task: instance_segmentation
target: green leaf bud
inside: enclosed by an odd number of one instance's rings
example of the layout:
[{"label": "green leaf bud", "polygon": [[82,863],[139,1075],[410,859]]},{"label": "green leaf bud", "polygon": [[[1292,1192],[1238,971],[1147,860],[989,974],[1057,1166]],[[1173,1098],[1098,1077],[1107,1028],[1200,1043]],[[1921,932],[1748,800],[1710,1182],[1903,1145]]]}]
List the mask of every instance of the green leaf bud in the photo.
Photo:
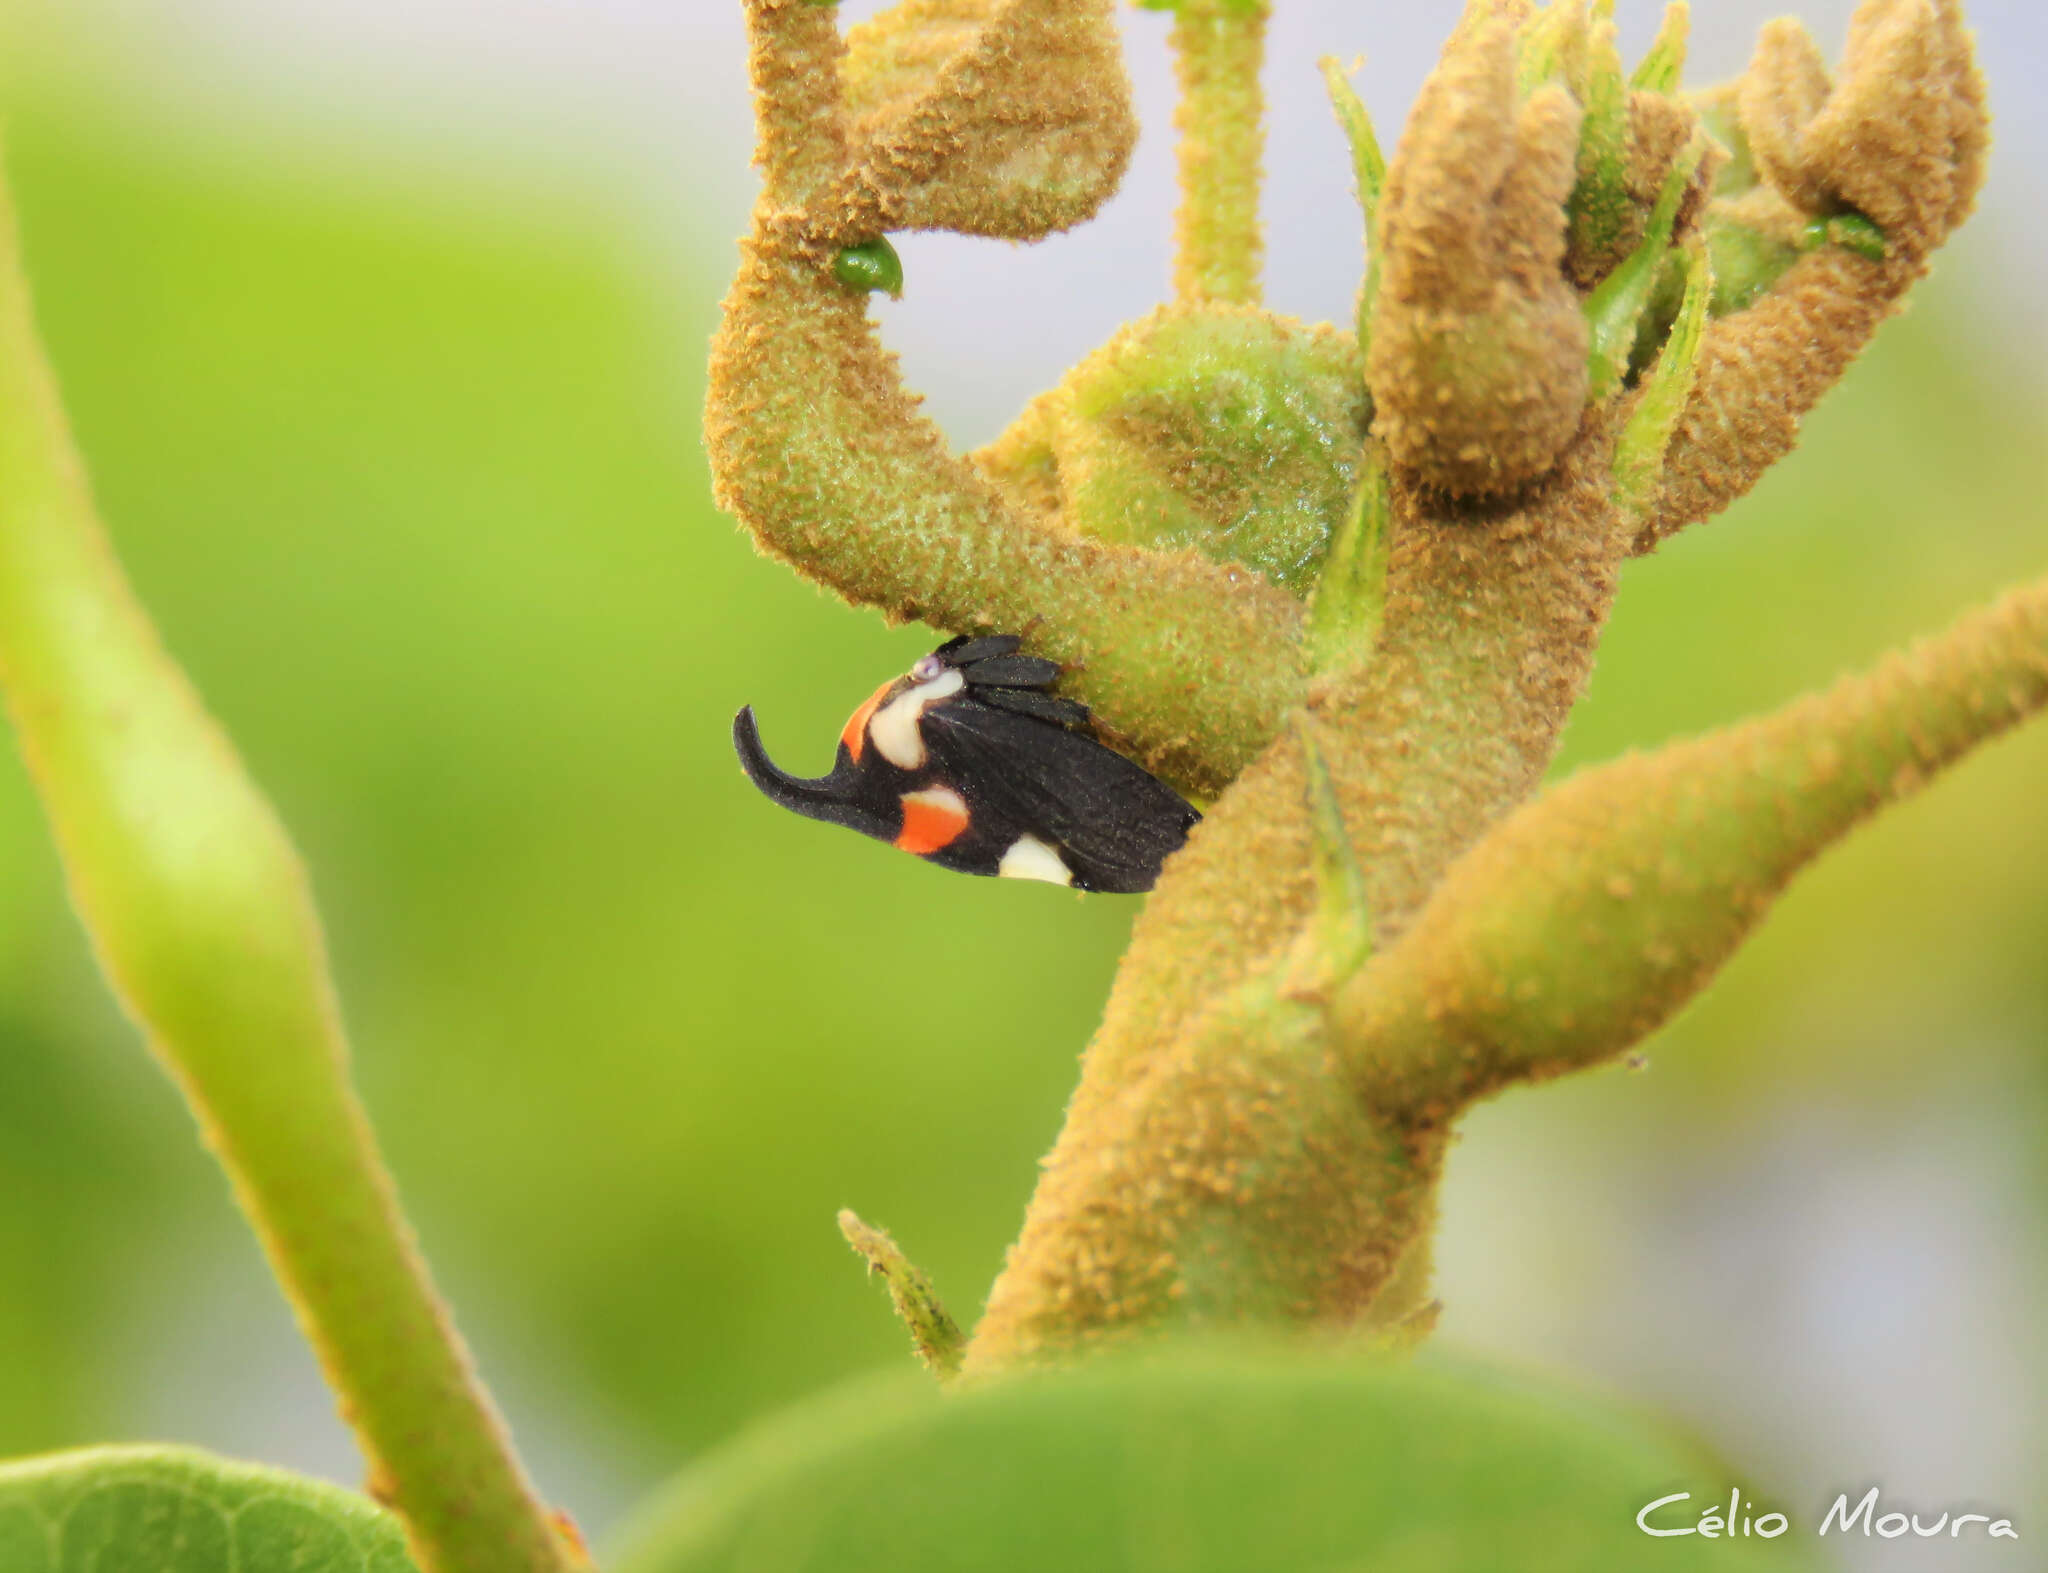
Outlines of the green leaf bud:
[{"label": "green leaf bud", "polygon": [[902,297],[903,273],[900,258],[885,236],[874,240],[842,248],[834,256],[832,267],[835,277],[850,289],[871,293],[881,291],[896,299]]}]

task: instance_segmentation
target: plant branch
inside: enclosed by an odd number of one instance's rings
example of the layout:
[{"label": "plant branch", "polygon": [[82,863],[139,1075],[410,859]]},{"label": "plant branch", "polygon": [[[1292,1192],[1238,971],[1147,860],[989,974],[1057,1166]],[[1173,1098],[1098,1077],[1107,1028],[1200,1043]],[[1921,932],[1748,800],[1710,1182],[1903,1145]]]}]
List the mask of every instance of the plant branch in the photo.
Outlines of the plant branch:
[{"label": "plant branch", "polygon": [[31,773],[54,828],[75,903],[112,987],[186,1097],[267,1253],[371,1466],[372,1489],[402,1516],[415,1556],[426,1573],[541,1573],[575,1566],[528,1482],[419,1254],[346,1071],[346,1052],[322,940],[302,868],[286,833],[135,600],[97,517],[34,324],[11,203],[0,188],[0,676]]},{"label": "plant branch", "polygon": [[1948,631],[1768,716],[1585,772],[1521,809],[1456,864],[1399,945],[1378,957],[1337,996],[1333,1025],[1369,1108],[1437,1122],[1509,1082],[1541,1079],[1602,1062],[1658,1028],[1722,966],[1800,867],[1880,807],[1910,794],[1975,747],[2048,704],[2048,579],[1964,618]]},{"label": "plant branch", "polygon": [[[1428,1234],[1451,1121],[1474,1099],[1505,1085],[1596,1064],[1653,1031],[1727,959],[1795,871],[1853,824],[2048,701],[2048,581],[2012,595],[1942,636],[1771,717],[1656,754],[1592,770],[1508,818],[1454,865],[1406,934],[1343,981],[1324,983],[1332,961],[1358,950],[1348,926],[1329,922],[1330,905],[1357,913],[1358,892],[1311,767],[1304,775],[1303,815],[1317,821],[1325,912],[1305,918],[1292,947],[1179,1019],[1152,1053],[1081,1092],[966,1355],[969,1374],[1039,1363],[1180,1322],[1426,1327]],[[1316,728],[1318,754],[1336,730]]]},{"label": "plant branch", "polygon": [[[1305,693],[1345,822],[1364,868],[1377,942],[1388,945],[1408,926],[1452,860],[1537,787],[1588,673],[1628,540],[1629,524],[1607,498],[1611,449],[1604,429],[1590,424],[1550,482],[1516,507],[1491,510],[1448,506],[1420,488],[1395,480],[1381,621],[1374,647],[1360,665],[1312,679]],[[1297,741],[1285,734],[1245,770],[1173,859],[1134,927],[1055,1154],[1091,1144],[1088,1111],[1123,1097],[1153,1054],[1172,1043],[1191,1016],[1288,944],[1315,903],[1307,774]]]},{"label": "plant branch", "polygon": [[759,143],[756,160],[763,173],[763,207],[800,209],[842,173],[846,155],[846,128],[839,64],[846,53],[835,6],[811,0],[755,0],[750,7],[750,70],[755,100]]},{"label": "plant branch", "polygon": [[[924,168],[917,159],[880,159],[862,172],[816,168],[793,153],[813,191],[810,207],[787,205],[795,176],[765,189],[712,348],[705,426],[718,502],[744,522],[760,546],[811,577],[895,620],[921,619],[947,631],[1035,628],[1034,645],[1073,668],[1070,687],[1147,767],[1207,795],[1220,790],[1273,735],[1302,685],[1294,647],[1303,612],[1296,598],[1261,577],[1184,552],[1162,553],[1087,538],[1014,508],[979,469],[952,453],[880,342],[864,296],[835,277],[832,262],[850,212],[896,201],[877,182]],[[921,208],[987,203],[989,212],[953,212],[949,224],[1007,234],[1034,212],[1071,222],[1076,209],[1022,178],[1014,142],[1032,126],[1009,111],[1005,95],[1035,90],[1045,62],[1018,41],[1034,41],[1073,76],[1060,110],[1096,172],[1090,204],[1108,193],[1127,146],[1122,73],[1105,7],[1012,0],[990,8],[976,30],[944,29],[952,53],[911,49],[884,13],[852,57],[861,91],[880,96],[861,122],[866,137],[901,124],[906,142],[954,149],[937,164],[949,177],[916,187]],[[763,155],[773,169],[780,148],[809,147],[805,107],[838,102],[839,45],[814,38],[816,9],[793,0],[747,0]],[[1005,178],[967,178],[983,157],[1003,165]],[[1039,171],[1056,186],[1072,173]]]},{"label": "plant branch", "polygon": [[1930,256],[1972,209],[1983,177],[1988,138],[1983,83],[1957,0],[1903,5],[1866,1],[1853,25],[1841,79],[1831,87],[1812,40],[1789,18],[1767,27],[1738,90],[1739,126],[1768,184],[1715,204],[1781,242],[1816,218],[1830,245],[1797,261],[1754,303],[1714,321],[1706,331],[1691,394],[1670,441],[1665,477],[1636,542],[1638,552],[1725,507],[1793,446],[1803,417],[1837,380],[1927,267]]},{"label": "plant branch", "polygon": [[948,631],[1036,628],[1034,646],[1078,668],[1070,684],[1152,769],[1208,793],[1218,790],[1270,739],[1301,690],[1295,643],[1303,611],[1296,598],[1257,575],[1184,552],[1167,555],[1045,528],[1006,504],[990,482],[956,455],[903,387],[893,358],[878,344],[864,297],[851,293],[808,254],[766,235],[748,243],[713,346],[706,428],[719,503],[745,521],[763,547],[850,598],[878,607],[894,620],[921,619]]},{"label": "plant branch", "polygon": [[1263,143],[1263,104],[1260,81],[1268,0],[1177,0],[1171,36],[1181,94],[1175,116],[1182,201],[1176,217],[1175,292],[1179,302],[1258,303],[1262,248],[1259,205]]}]

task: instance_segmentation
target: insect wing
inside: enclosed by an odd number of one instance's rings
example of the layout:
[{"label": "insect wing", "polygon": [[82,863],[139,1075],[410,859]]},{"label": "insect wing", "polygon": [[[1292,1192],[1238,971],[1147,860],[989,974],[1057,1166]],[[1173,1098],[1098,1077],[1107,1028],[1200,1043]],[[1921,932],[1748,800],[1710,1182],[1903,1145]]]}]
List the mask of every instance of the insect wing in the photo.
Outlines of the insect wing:
[{"label": "insect wing", "polygon": [[975,701],[1063,727],[1075,727],[1086,723],[1089,717],[1089,708],[1077,701],[1031,689],[981,688],[973,694]]},{"label": "insect wing", "polygon": [[978,825],[1015,837],[1030,834],[1058,849],[1080,888],[1116,892],[1149,891],[1165,858],[1180,847],[1199,814],[1170,788],[1133,763],[1085,735],[981,703],[968,693],[929,708],[922,719],[923,736],[937,773],[967,796]]},{"label": "insect wing", "polygon": [[1058,680],[1061,669],[1058,663],[1038,657],[1010,655],[988,658],[961,664],[963,676],[970,685],[1030,689],[1044,689]]},{"label": "insect wing", "polygon": [[949,640],[932,652],[950,665],[963,666],[982,660],[1009,656],[1018,650],[1023,642],[1020,636],[1011,635],[970,636],[962,635]]}]

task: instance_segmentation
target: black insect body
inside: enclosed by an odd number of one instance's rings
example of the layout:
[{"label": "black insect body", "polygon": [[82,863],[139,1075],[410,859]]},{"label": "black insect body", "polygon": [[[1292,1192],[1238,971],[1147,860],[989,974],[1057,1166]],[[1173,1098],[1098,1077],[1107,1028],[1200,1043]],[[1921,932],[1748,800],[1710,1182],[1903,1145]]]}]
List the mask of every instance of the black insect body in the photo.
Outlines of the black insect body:
[{"label": "black insect body", "polygon": [[1086,706],[1050,692],[1060,669],[1053,661],[1020,654],[1017,635],[955,638],[876,691],[845,723],[832,774],[813,780],[791,777],[767,758],[750,707],[741,708],[734,721],[734,743],[748,777],[772,800],[804,816],[843,825],[958,872],[1043,880],[1088,891],[1141,892],[1153,888],[1165,857],[1180,847],[1201,815],[1170,787],[1088,735]]}]

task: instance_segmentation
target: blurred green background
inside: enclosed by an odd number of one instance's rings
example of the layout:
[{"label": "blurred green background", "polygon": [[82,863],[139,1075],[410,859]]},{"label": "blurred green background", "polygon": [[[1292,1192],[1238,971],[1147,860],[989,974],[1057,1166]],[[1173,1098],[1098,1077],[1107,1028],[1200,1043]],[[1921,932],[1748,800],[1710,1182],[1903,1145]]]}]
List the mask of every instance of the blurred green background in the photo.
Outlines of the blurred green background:
[{"label": "blurred green background", "polygon": [[[677,240],[624,208],[275,150],[174,137],[89,73],[12,83],[8,147],[44,326],[111,530],[145,601],[295,831],[316,875],[369,1102],[431,1257],[548,1490],[600,1532],[649,1484],[750,1418],[848,1373],[905,1358],[903,1339],[832,1226],[841,1205],[889,1227],[969,1315],[1014,1232],[1134,906],[958,877],[770,809],[739,776],[726,739],[733,709],[751,701],[779,759],[821,769],[844,713],[931,638],[845,609],[759,557],[711,506],[696,432],[704,342],[729,260],[725,228]],[[1564,1369],[1660,1405],[1792,1501],[1876,1480],[1915,1502],[2046,1507],[2048,1354],[2033,1311],[2048,1283],[2048,726],[2036,725],[1860,836],[1813,871],[1711,994],[1650,1047],[1650,1067],[1513,1095],[1475,1117],[1452,1164],[1442,1256],[1447,1341]],[[0,763],[0,1457],[110,1438],[166,1437],[350,1478],[355,1461],[215,1169],[94,974],[18,761]],[[2048,565],[2048,401],[2035,371],[1997,345],[1988,247],[1944,269],[1750,500],[1632,569],[1565,767],[1773,705]]]}]

